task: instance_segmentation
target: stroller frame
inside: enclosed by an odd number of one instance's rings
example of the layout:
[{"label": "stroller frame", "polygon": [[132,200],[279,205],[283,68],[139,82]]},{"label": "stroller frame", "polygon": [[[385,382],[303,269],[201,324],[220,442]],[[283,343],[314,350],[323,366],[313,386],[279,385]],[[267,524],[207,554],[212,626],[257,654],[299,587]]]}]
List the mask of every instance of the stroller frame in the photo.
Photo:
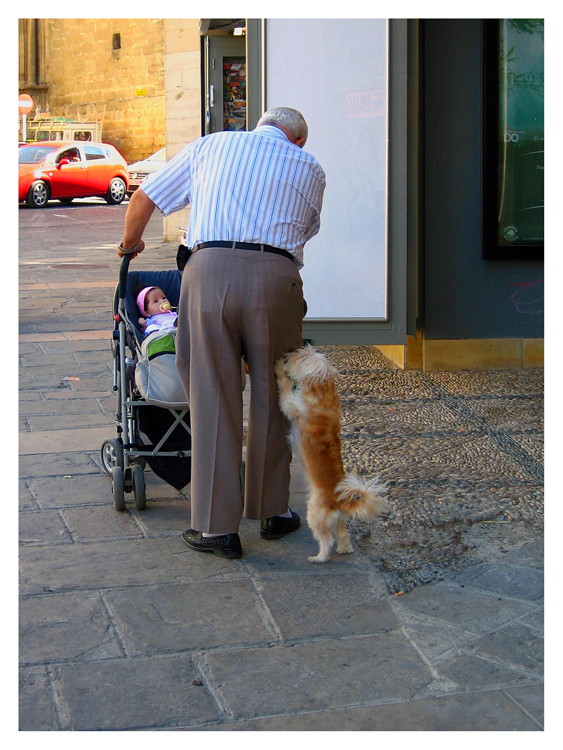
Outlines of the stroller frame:
[{"label": "stroller frame", "polygon": [[[101,459],[104,470],[112,479],[113,504],[116,511],[123,511],[125,507],[125,493],[133,492],[136,509],[143,510],[146,506],[146,490],[143,472],[148,458],[166,458],[191,459],[191,429],[185,419],[190,409],[169,406],[163,407],[169,411],[174,421],[155,444],[140,444],[136,409],[155,405],[144,399],[138,391],[133,380],[128,381],[126,349],[135,355],[139,353],[138,330],[127,309],[126,301],[128,272],[131,256],[126,255],[122,258],[114,306],[114,329],[112,333],[113,373],[113,391],[117,393],[117,409],[115,413],[117,437],[104,440],[101,449]],[[163,445],[180,425],[188,433],[190,440],[190,450],[163,450]]]}]

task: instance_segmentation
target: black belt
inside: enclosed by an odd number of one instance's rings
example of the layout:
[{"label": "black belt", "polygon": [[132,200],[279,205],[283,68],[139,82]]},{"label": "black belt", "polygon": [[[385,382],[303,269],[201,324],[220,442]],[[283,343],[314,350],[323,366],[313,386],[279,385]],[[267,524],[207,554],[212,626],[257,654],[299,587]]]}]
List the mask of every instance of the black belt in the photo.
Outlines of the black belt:
[{"label": "black belt", "polygon": [[192,252],[196,252],[202,249],[213,247],[227,248],[248,250],[271,253],[284,256],[295,262],[295,256],[288,251],[283,249],[274,247],[266,244],[256,244],[247,242],[229,241],[211,241],[197,244],[192,250]]}]

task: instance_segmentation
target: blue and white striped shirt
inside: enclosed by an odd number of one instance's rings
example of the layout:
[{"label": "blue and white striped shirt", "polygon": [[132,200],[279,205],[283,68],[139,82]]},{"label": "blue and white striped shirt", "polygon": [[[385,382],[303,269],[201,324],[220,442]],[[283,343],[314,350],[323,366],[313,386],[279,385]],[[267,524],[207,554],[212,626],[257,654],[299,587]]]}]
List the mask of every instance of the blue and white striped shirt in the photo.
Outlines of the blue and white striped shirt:
[{"label": "blue and white striped shirt", "polygon": [[191,204],[191,210],[187,240],[189,247],[214,240],[242,241],[270,245],[290,251],[302,268],[304,243],[319,232],[323,196],[326,182],[324,172],[313,156],[291,143],[283,131],[273,125],[263,125],[252,131],[222,132],[199,138],[189,144],[156,173],[148,177],[141,188],[165,216]]}]

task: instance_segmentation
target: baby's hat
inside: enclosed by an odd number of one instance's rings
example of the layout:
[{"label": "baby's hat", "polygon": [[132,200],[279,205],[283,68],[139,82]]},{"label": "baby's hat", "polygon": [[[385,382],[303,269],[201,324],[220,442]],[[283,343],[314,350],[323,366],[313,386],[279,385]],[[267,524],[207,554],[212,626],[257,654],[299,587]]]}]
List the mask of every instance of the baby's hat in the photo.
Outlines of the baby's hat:
[{"label": "baby's hat", "polygon": [[148,292],[157,287],[151,286],[147,286],[141,290],[137,296],[137,305],[142,315],[145,315],[145,298]]}]

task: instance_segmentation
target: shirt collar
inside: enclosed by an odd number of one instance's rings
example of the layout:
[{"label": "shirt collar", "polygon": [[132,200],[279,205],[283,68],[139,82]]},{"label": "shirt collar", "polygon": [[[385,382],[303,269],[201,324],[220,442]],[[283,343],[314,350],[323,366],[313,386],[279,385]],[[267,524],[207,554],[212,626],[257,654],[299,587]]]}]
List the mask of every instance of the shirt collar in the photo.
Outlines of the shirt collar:
[{"label": "shirt collar", "polygon": [[265,125],[261,125],[255,128],[255,132],[275,137],[291,142],[285,133],[279,128],[274,125],[266,124]]}]

